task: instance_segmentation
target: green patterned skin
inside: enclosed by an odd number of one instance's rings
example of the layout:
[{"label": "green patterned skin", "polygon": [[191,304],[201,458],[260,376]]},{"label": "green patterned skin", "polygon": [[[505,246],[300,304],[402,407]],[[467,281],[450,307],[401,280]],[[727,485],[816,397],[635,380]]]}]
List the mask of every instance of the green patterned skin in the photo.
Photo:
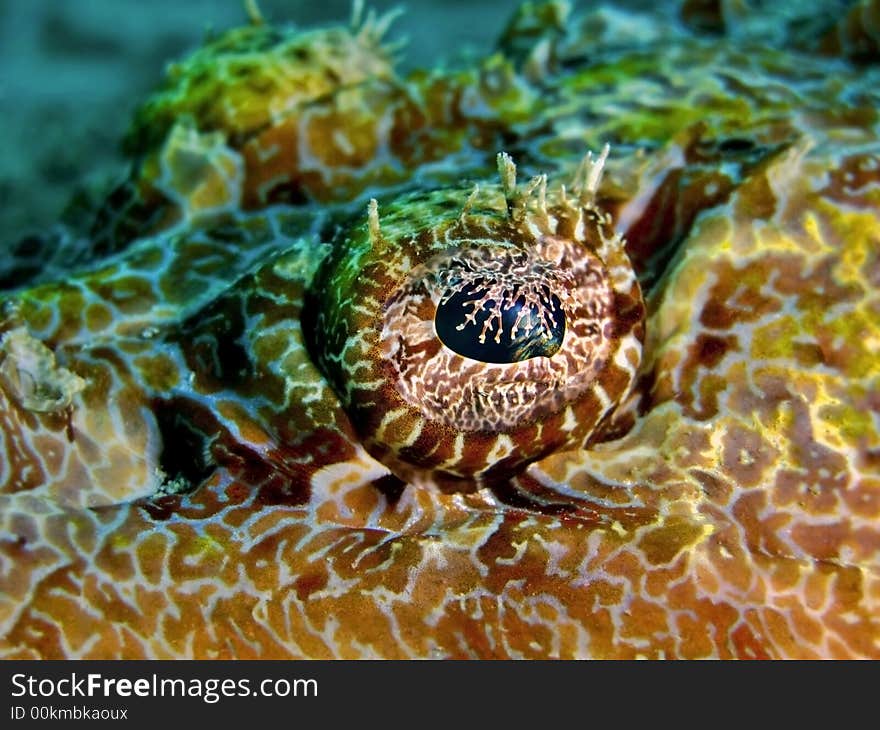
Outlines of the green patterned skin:
[{"label": "green patterned skin", "polygon": [[652,14],[570,10],[561,2],[522,5],[484,61],[399,74],[385,37],[389,18],[355,17],[352,26],[303,31],[260,22],[224,33],[169,70],[165,84],[140,108],[127,139],[132,175],[79,229],[6,261],[3,280],[17,282],[0,300],[0,650],[5,657],[880,658],[880,71],[876,69],[878,3],[861,0],[828,17],[786,6],[749,13],[747,2],[660,2]]}]

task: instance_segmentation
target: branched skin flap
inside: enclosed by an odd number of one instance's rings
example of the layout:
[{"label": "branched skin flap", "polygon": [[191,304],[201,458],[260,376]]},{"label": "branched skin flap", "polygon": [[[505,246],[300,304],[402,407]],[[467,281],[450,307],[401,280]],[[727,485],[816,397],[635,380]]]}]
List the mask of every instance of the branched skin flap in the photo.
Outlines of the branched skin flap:
[{"label": "branched skin flap", "polygon": [[[453,189],[404,197],[346,236],[326,260],[313,287],[307,331],[313,333],[311,346],[369,451],[404,478],[415,468],[482,480],[510,476],[537,459],[562,448],[583,448],[593,431],[630,389],[639,364],[644,333],[644,309],[638,284],[620,237],[613,233],[610,217],[588,200],[567,200],[562,189],[531,199],[517,199],[515,191],[487,188],[468,202],[468,192]],[[487,344],[516,341],[517,334],[548,340],[556,317],[565,332],[552,355],[536,354],[512,348],[507,361],[498,362]],[[470,356],[451,349],[438,334],[438,316],[453,317],[455,328],[471,341]],[[450,301],[460,302],[457,320],[444,309]],[[510,212],[505,202],[516,199]]]}]

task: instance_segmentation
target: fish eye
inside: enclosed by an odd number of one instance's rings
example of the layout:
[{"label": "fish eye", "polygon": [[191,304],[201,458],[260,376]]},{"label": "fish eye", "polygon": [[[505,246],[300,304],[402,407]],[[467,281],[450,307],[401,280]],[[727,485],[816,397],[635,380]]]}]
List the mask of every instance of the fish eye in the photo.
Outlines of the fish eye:
[{"label": "fish eye", "polygon": [[535,357],[551,357],[560,349],[565,333],[565,314],[558,296],[550,291],[547,285],[524,285],[515,281],[504,281],[507,277],[502,275],[499,280],[479,277],[472,281],[457,282],[449,287],[437,307],[435,317],[435,328],[440,341],[454,352],[464,357],[489,363],[515,363]]},{"label": "fish eye", "polygon": [[639,285],[610,217],[594,204],[589,186],[572,197],[562,188],[547,191],[545,179],[536,178],[525,193],[504,177],[500,186],[482,191],[477,199],[466,190],[450,189],[407,195],[382,207],[372,201],[367,221],[353,227],[334,247],[315,279],[304,323],[314,358],[338,394],[356,431],[369,451],[404,479],[422,469],[482,481],[514,474],[532,461],[562,448],[580,448],[628,392],[640,360],[644,326],[644,310]]}]

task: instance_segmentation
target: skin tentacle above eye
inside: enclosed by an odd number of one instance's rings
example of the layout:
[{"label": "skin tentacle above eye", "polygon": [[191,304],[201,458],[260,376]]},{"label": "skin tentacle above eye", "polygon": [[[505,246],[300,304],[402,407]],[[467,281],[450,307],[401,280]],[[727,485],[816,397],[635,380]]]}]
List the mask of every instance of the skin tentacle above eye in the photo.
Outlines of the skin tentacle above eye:
[{"label": "skin tentacle above eye", "polygon": [[610,217],[592,202],[605,156],[585,166],[580,191],[569,197],[563,187],[548,190],[545,177],[535,178],[523,191],[515,185],[515,166],[505,154],[499,156],[503,184],[469,196],[466,190],[449,189],[405,196],[381,211],[371,203],[368,220],[339,240],[316,278],[309,307],[312,350],[369,451],[404,479],[418,471],[433,470],[457,477],[477,477],[475,483],[509,475],[557,449],[585,446],[594,430],[628,392],[640,362],[644,312],[639,286],[619,236],[613,232]]}]

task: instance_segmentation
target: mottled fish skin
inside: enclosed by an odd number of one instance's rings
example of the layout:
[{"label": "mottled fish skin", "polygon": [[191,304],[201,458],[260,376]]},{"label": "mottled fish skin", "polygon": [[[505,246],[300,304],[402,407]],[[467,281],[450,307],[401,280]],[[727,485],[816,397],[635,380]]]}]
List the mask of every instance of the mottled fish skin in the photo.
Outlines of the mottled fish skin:
[{"label": "mottled fish skin", "polygon": [[[503,32],[495,53],[474,65],[397,73],[382,17],[357,18],[352,28],[300,31],[260,24],[225,32],[169,71],[167,83],[140,109],[126,143],[135,163],[130,181],[112,193],[92,221],[57,242],[44,271],[0,300],[0,652],[5,658],[362,658],[880,658],[880,160],[877,1],[860,0],[833,16],[800,17],[788,6],[746,14],[747,3],[664,2],[651,17],[606,10],[572,15],[561,2],[523,5]],[[448,290],[490,276],[500,283],[484,303],[557,301],[566,312],[566,338],[555,353],[488,364],[445,351],[430,322]],[[534,373],[565,358],[578,326],[596,357],[573,358],[575,379],[548,391]],[[473,383],[488,371],[510,407],[481,407]],[[448,371],[428,368],[407,379],[426,354],[443,356]],[[34,251],[9,269],[33,273]],[[596,283],[580,301],[576,281]],[[490,337],[500,320],[479,320]]]}]

